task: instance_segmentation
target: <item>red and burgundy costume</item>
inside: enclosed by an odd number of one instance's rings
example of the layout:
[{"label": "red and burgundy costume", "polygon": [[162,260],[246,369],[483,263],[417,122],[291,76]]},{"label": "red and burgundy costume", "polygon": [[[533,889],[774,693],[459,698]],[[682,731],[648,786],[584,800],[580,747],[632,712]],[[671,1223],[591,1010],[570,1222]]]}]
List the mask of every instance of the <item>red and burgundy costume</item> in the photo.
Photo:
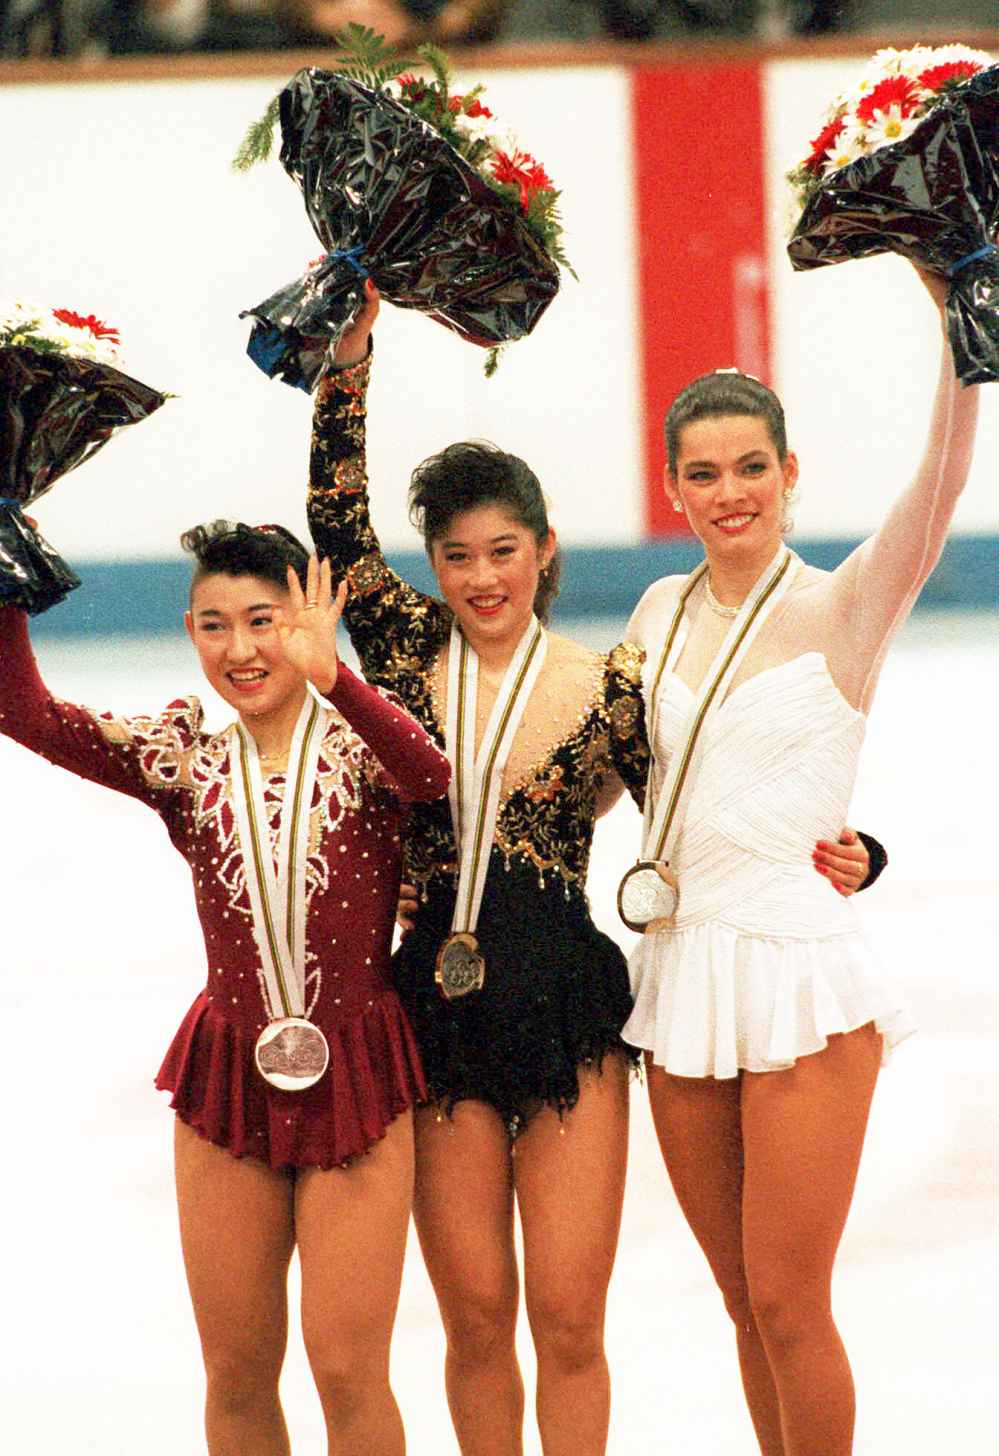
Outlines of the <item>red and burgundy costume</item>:
[{"label": "red and burgundy costume", "polygon": [[[0,731],[61,767],[149,804],[163,819],[172,842],[190,866],[208,961],[207,983],[181,1024],[157,1077],[157,1086],[171,1092],[176,1113],[206,1138],[239,1156],[250,1154],[276,1167],[338,1166],[361,1154],[383,1135],[392,1119],[426,1094],[413,1035],[387,974],[401,863],[400,837],[409,802],[440,798],[450,777],[446,759],[404,709],[341,666],[331,697],[311,807],[307,869],[306,1001],[308,1014],[329,1040],[330,1064],[325,1076],[307,1091],[284,1092],[265,1083],[252,1063],[255,1040],[268,1019],[231,791],[228,732],[206,733],[197,698],[178,700],[156,716],[123,718],[59,701],[48,692],[37,670],[22,611],[0,606]],[[285,782],[283,773],[264,779],[272,846],[276,850]]]}]

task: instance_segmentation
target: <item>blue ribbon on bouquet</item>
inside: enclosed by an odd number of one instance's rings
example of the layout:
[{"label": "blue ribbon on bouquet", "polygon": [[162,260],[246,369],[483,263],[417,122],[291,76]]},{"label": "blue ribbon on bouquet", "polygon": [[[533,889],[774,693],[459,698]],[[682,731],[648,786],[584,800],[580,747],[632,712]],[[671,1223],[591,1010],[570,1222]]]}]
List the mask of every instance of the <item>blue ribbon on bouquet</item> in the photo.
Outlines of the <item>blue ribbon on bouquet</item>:
[{"label": "blue ribbon on bouquet", "polygon": [[947,275],[950,279],[967,266],[999,250],[995,244],[987,243],[978,249],[964,256],[948,268]]},{"label": "blue ribbon on bouquet", "polygon": [[340,249],[332,251],[327,255],[327,260],[341,260],[347,263],[358,275],[362,280],[366,280],[370,275],[369,271],[360,260],[363,254],[365,244],[361,243],[349,249]]}]

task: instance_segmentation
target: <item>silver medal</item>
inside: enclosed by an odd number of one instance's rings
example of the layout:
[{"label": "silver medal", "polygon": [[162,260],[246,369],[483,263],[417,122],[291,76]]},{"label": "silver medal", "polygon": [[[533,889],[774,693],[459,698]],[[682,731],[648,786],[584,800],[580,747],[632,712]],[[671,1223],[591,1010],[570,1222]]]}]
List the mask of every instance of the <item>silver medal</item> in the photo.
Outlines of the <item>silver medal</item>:
[{"label": "silver medal", "polygon": [[309,1020],[299,1017],[284,1017],[268,1023],[257,1039],[254,1055],[257,1071],[271,1085],[285,1091],[304,1090],[318,1082],[325,1072],[329,1061],[329,1048],[324,1032]]}]

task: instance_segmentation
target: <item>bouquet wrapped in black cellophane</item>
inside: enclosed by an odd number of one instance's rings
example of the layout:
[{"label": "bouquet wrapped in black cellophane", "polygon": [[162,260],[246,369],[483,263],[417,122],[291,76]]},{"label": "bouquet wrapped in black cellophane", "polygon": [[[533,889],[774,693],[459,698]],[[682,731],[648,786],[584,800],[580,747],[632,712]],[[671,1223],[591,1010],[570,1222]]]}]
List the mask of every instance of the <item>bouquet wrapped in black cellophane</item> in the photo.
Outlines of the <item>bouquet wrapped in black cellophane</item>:
[{"label": "bouquet wrapped in black cellophane", "polygon": [[[933,77],[951,68],[959,71],[932,108],[920,114],[918,92],[907,92],[904,71],[886,81],[896,89],[885,93],[886,108],[871,107],[872,90],[853,110],[880,123],[880,136],[898,127],[901,136],[826,172],[813,188],[787,247],[794,269],[804,270],[892,251],[951,280],[944,314],[958,377],[964,385],[999,380],[999,251],[995,248],[999,214],[999,66],[994,65],[962,79],[957,65],[930,67],[922,74]],[[845,120],[845,125],[824,154],[834,160],[838,143],[848,158],[861,133],[847,107],[813,143],[813,158],[822,158],[814,149]],[[806,164],[791,176],[792,184],[805,174]],[[918,85],[910,66],[910,85]]]},{"label": "bouquet wrapped in black cellophane", "polygon": [[[560,225],[554,205],[558,195],[540,165],[524,153],[495,151],[486,141],[472,143],[472,157],[481,158],[480,171],[446,138],[456,122],[491,116],[475,97],[448,97],[446,70],[438,70],[438,83],[402,77],[399,97],[345,74],[310,68],[297,73],[278,96],[282,141],[280,161],[302,192],[309,220],[328,254],[299,277],[244,314],[256,319],[247,352],[268,375],[310,391],[317,383],[325,358],[362,307],[364,277],[371,276],[383,297],[398,306],[422,311],[475,344],[492,348],[529,334],[559,289]],[[443,122],[442,131],[425,117]]]},{"label": "bouquet wrapped in black cellophane", "polygon": [[23,510],[50,489],[59,478],[88,459],[106,443],[115,429],[147,417],[168,398],[108,364],[50,347],[0,344],[0,603],[17,605],[34,616],[58,602],[81,582],[25,515]]}]

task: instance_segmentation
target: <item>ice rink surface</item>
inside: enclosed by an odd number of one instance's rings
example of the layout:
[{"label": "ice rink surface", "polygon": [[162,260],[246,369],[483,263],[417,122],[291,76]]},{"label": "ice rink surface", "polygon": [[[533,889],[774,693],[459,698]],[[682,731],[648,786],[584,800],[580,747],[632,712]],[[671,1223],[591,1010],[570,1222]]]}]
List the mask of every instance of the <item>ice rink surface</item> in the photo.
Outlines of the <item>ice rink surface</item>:
[{"label": "ice rink surface", "polygon": [[[3,1449],[19,1456],[190,1456],[202,1449],[200,1356],[182,1273],[171,1182],[171,1115],[151,1081],[178,1022],[202,983],[204,961],[185,866],[149,810],[55,770],[0,740],[4,813],[0,866],[4,932],[0,990],[7,1116],[0,1226],[5,1254],[3,1360],[0,1364]],[[909,623],[889,657],[871,719],[853,819],[887,843],[892,863],[862,907],[870,935],[909,996],[922,1031],[899,1050],[881,1079],[854,1208],[840,1259],[835,1305],[859,1385],[857,1456],[924,1456],[998,1449],[999,1391],[995,1376],[995,1312],[999,1302],[999,809],[995,746],[999,704],[999,617],[922,614]],[[756,1448],[742,1403],[727,1318],[665,1180],[640,1085],[634,1087],[630,1183],[606,1330],[614,1391],[611,1455],[749,1456]],[[196,666],[185,640],[45,644],[39,655],[50,687],[62,697],[123,711],[155,710],[182,692],[200,691]],[[453,1456],[456,1450],[442,1392],[443,1345],[434,1300],[412,1240],[394,1344],[393,1379],[415,1456]],[[616,934],[615,883],[637,848],[638,816],[621,804],[598,829],[589,885],[597,922]],[[322,1456],[320,1413],[300,1340],[293,1330],[283,1382],[295,1456]],[[522,1363],[530,1386],[533,1363],[525,1328]],[[530,1421],[525,1451],[541,1451]],[[615,625],[590,629],[608,645]],[[225,723],[224,708],[208,710],[213,727]]]}]

